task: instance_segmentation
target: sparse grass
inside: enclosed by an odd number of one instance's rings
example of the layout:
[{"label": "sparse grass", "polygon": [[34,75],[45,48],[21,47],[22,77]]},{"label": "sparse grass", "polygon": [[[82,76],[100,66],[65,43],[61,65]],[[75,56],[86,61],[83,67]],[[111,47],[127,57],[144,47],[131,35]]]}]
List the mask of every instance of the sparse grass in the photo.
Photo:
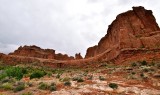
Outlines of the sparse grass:
[{"label": "sparse grass", "polygon": [[45,90],[56,91],[57,87],[56,89],[56,84],[55,83],[51,83],[51,85],[47,85],[49,84],[43,82],[39,83],[39,84],[38,88],[42,90]]},{"label": "sparse grass", "polygon": [[2,89],[7,90],[12,90],[13,88],[13,84],[6,82],[8,83],[3,83],[1,87]]}]

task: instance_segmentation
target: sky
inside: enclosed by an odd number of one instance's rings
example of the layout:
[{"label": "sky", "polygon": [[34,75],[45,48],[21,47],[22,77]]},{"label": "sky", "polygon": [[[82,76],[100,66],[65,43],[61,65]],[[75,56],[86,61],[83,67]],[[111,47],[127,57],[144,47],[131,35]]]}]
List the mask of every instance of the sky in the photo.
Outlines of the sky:
[{"label": "sky", "polygon": [[110,25],[117,15],[121,13],[132,9],[133,6],[143,6],[147,9],[152,10],[158,24],[160,24],[160,0],[0,0],[0,52],[4,53],[6,54],[15,50],[20,46],[29,45],[36,45],[42,48],[48,48],[56,50],[56,53],[66,53],[70,55],[74,56],[75,53],[80,53],[84,56],[88,47],[96,45],[99,41],[107,32],[108,25]]}]

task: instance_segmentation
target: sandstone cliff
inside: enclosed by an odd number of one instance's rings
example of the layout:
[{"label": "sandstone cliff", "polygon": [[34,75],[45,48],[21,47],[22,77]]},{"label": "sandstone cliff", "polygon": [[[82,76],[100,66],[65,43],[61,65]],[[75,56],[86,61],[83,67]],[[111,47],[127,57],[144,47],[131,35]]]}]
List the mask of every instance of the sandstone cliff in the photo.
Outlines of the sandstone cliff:
[{"label": "sandstone cliff", "polygon": [[158,25],[153,15],[151,10],[147,10],[140,6],[141,7],[133,7],[133,10],[128,11],[124,13],[118,15],[116,18],[108,28],[107,33],[99,42],[97,46],[91,47],[87,49],[87,52],[85,58],[94,57],[98,56],[97,55],[105,53],[101,59],[102,60],[109,60],[113,59],[119,55],[121,50],[129,49],[133,48],[132,49],[138,48],[136,49],[142,48],[146,48],[151,49],[160,48],[160,30]]},{"label": "sandstone cliff", "polygon": [[32,46],[23,46],[25,47],[20,46],[19,48],[12,53],[8,54],[11,55],[23,56],[28,57],[34,57],[48,59],[54,59],[55,54],[55,50],[51,49],[41,49],[41,48],[34,45]]},{"label": "sandstone cliff", "polygon": [[55,54],[55,50],[51,49],[43,49],[37,46],[33,45],[34,46],[22,46],[24,47],[21,46],[16,50],[12,53],[9,53],[9,55],[17,56],[32,57],[38,58],[49,59],[64,60],[71,60],[75,58],[73,57],[71,57],[66,54],[60,54],[62,53]]}]

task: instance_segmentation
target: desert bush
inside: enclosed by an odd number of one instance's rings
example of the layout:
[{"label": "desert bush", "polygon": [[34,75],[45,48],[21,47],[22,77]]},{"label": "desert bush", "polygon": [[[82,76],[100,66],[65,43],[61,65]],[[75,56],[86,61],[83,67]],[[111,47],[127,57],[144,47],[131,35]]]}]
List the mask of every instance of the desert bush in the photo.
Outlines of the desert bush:
[{"label": "desert bush", "polygon": [[58,73],[56,76],[56,78],[60,78],[61,74]]},{"label": "desert bush", "polygon": [[52,82],[49,88],[50,91],[56,91],[57,87],[56,89],[56,84],[53,82]]},{"label": "desert bush", "polygon": [[117,89],[118,87],[119,86],[115,83],[109,83],[109,87],[113,89]]},{"label": "desert bush", "polygon": [[75,77],[71,79],[74,81],[81,82],[85,81],[80,77]]},{"label": "desert bush", "polygon": [[130,65],[133,67],[137,66],[137,65],[135,62]]},{"label": "desert bush", "polygon": [[62,79],[63,82],[70,81],[70,78],[68,77],[66,77]]},{"label": "desert bush", "polygon": [[21,91],[25,89],[25,83],[23,82],[18,82],[15,88],[14,87],[14,92],[16,92]]},{"label": "desert bush", "polygon": [[42,90],[47,90],[49,88],[48,84],[41,82],[40,84],[39,82],[39,87],[38,88]]},{"label": "desert bush", "polygon": [[149,69],[145,68],[142,70],[145,72],[149,72]]},{"label": "desert bush", "polygon": [[71,86],[71,82],[69,81],[68,81],[63,84],[66,86]]},{"label": "desert bush", "polygon": [[12,90],[13,89],[13,85],[12,84],[7,82],[8,83],[3,83],[1,87],[2,89],[7,90]]},{"label": "desert bush", "polygon": [[0,81],[8,76],[7,75],[6,73],[5,73],[1,73],[0,76]]},{"label": "desert bush", "polygon": [[142,73],[139,75],[142,77],[144,77],[144,74]]},{"label": "desert bush", "polygon": [[80,78],[76,81],[79,82],[83,82],[85,81],[81,78]]},{"label": "desert bush", "polygon": [[142,61],[139,63],[143,66],[148,64],[147,63],[144,59],[144,61]]},{"label": "desert bush", "polygon": [[132,71],[132,75],[135,75],[137,73],[133,72]]},{"label": "desert bush", "polygon": [[23,68],[17,67],[10,67],[5,70],[5,71],[8,77],[9,75],[10,79],[12,77],[14,77],[19,80],[22,79],[22,78],[24,74],[23,70],[21,69]]},{"label": "desert bush", "polygon": [[107,79],[102,76],[99,76],[99,80],[103,81]]},{"label": "desert bush", "polygon": [[56,86],[51,86],[49,87],[50,91],[56,91],[57,87],[56,89]]},{"label": "desert bush", "polygon": [[49,71],[47,74],[48,77],[51,77],[52,75],[51,71],[50,73]]},{"label": "desert bush", "polygon": [[93,75],[88,75],[87,78],[88,80],[92,80],[93,79]]},{"label": "desert bush", "polygon": [[40,78],[46,75],[46,72],[38,70],[35,71],[30,75],[30,79],[36,78]]}]

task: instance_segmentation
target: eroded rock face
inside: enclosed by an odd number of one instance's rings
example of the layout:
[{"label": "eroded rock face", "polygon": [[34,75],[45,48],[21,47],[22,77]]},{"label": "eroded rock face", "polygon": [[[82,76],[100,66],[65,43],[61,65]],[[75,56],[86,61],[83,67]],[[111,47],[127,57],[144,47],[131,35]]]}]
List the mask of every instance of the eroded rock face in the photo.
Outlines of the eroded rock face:
[{"label": "eroded rock face", "polygon": [[40,58],[49,59],[54,59],[55,54],[55,50],[51,49],[41,49],[41,48],[34,45],[32,46],[27,46],[21,47],[23,46],[20,47],[12,53],[8,54],[11,55],[15,55],[19,56],[32,57]]},{"label": "eroded rock face", "polygon": [[[119,14],[109,27],[107,33],[99,42],[97,46],[91,47],[87,49],[87,52],[85,58],[94,57],[95,57],[100,54],[105,53],[102,59],[107,60],[113,59],[118,55],[120,54],[120,51],[125,49],[132,48],[150,48],[148,49],[160,48],[160,30],[158,25],[153,15],[151,10],[147,10],[140,6],[141,7],[133,7],[133,10],[131,10],[121,14]],[[105,51],[109,51],[107,52]]]},{"label": "eroded rock face", "polygon": [[83,59],[83,58],[80,53],[76,53],[75,55],[75,59]]},{"label": "eroded rock face", "polygon": [[59,54],[55,54],[55,59],[58,60],[73,60],[74,58],[75,57],[69,56],[66,54],[57,53]]}]

